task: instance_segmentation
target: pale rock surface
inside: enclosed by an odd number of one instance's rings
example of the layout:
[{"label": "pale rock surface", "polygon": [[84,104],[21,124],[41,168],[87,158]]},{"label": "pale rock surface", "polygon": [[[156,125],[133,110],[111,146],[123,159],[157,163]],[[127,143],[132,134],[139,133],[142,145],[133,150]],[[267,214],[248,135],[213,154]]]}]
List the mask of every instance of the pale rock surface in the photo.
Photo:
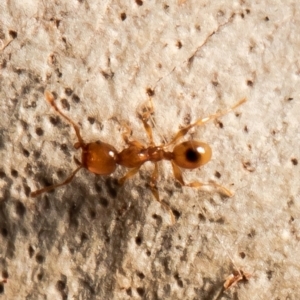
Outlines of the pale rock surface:
[{"label": "pale rock surface", "polygon": [[[0,299],[291,299],[299,299],[300,254],[300,125],[300,65],[299,60],[300,38],[300,14],[298,1],[217,1],[187,0],[163,2],[159,1],[21,1],[0,1],[0,224],[0,283]],[[232,105],[245,96],[248,102],[220,120],[195,129],[186,138],[200,139],[209,143],[213,150],[213,160],[199,170],[183,172],[185,180],[216,181],[236,192],[234,197],[225,199],[216,192],[206,192],[189,188],[182,188],[174,181],[169,163],[160,163],[160,179],[158,184],[161,197],[174,211],[176,223],[171,225],[169,215],[153,197],[147,186],[153,165],[148,164],[121,188],[115,182],[126,170],[120,168],[110,177],[99,177],[82,170],[71,184],[33,200],[29,192],[48,184],[61,181],[76,167],[72,156],[81,157],[72,147],[76,139],[72,128],[65,123],[44,100],[43,94],[46,89],[57,93],[65,113],[80,125],[85,141],[101,140],[114,145],[119,151],[125,147],[122,136],[125,124],[130,124],[135,139],[147,142],[146,134],[136,114],[149,99],[146,90],[154,90],[155,122],[154,134],[157,144],[170,137],[183,125]],[[225,292],[222,287],[226,279],[237,268],[251,274],[248,283],[240,282]]]}]

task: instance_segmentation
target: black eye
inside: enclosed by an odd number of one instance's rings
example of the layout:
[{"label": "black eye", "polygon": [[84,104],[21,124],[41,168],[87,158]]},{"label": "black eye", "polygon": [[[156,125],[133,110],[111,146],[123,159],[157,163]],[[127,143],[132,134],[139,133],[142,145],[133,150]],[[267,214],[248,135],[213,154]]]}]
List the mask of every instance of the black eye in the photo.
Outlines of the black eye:
[{"label": "black eye", "polygon": [[193,169],[205,164],[211,159],[212,151],[211,153],[211,148],[207,144],[197,141],[188,141],[180,144],[176,146],[173,150],[173,156],[174,154],[173,162],[180,167],[188,169]]},{"label": "black eye", "polygon": [[197,162],[200,158],[201,156],[202,155],[195,150],[196,149],[190,148],[188,149],[187,149],[185,154],[186,156],[187,161],[192,162]]}]

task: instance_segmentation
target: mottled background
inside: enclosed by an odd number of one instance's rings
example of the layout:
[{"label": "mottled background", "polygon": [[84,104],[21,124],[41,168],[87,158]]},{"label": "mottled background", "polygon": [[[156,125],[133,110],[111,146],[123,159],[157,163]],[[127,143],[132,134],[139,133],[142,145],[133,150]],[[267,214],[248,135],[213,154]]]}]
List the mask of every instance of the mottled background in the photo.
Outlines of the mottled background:
[{"label": "mottled background", "polygon": [[[300,105],[299,101],[300,81],[300,14],[298,1],[204,1],[200,0],[162,1],[101,1],[79,0],[63,1],[5,0],[0,2],[0,209],[0,299],[265,299],[299,299],[300,177]],[[161,144],[163,136],[167,141],[182,126],[232,105],[245,96],[249,100],[234,112],[193,131],[185,138],[205,140],[213,148],[213,160],[201,169],[183,172],[186,181],[215,181],[235,191],[235,197],[224,198],[214,191],[206,192],[189,188],[182,188],[174,181],[169,163],[160,163],[160,178],[158,184],[161,198],[171,206],[177,221],[171,226],[169,213],[154,199],[148,186],[153,165],[147,163],[136,176],[120,188],[115,181],[127,171],[121,167],[110,177],[98,177],[84,170],[80,171],[72,183],[51,193],[33,199],[29,193],[45,185],[63,181],[76,167],[73,156],[81,157],[72,147],[76,139],[73,129],[60,118],[46,102],[43,95],[46,89],[56,93],[58,97],[57,103],[80,127],[86,141],[102,140],[113,145],[119,150],[125,147],[122,134],[126,125],[132,127],[134,140],[147,141],[143,127],[137,116],[151,93],[155,109],[155,142]],[[222,284],[237,268],[251,274],[250,278],[225,291]]]}]

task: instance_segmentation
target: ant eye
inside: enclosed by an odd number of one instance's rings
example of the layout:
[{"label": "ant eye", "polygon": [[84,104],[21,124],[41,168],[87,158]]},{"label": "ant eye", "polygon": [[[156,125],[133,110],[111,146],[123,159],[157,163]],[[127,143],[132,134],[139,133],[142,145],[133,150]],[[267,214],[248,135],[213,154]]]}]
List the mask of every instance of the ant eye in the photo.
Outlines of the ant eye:
[{"label": "ant eye", "polygon": [[173,159],[176,165],[177,165],[182,168],[191,169],[197,168],[202,165],[206,164],[211,158],[212,152],[210,147],[206,144],[201,142],[195,141],[188,141],[180,144],[176,146],[173,150],[173,155],[174,155]]}]

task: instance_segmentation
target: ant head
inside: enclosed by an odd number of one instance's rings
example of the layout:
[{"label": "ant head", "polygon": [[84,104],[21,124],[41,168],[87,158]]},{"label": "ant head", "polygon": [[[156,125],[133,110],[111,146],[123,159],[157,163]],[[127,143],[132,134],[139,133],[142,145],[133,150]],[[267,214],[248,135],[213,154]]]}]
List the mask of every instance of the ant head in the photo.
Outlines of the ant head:
[{"label": "ant head", "polygon": [[197,168],[207,163],[211,159],[212,153],[211,149],[209,145],[202,142],[196,141],[187,141],[182,143],[181,143],[174,147],[173,152],[173,160],[175,164],[182,168],[188,169],[192,169]]}]

